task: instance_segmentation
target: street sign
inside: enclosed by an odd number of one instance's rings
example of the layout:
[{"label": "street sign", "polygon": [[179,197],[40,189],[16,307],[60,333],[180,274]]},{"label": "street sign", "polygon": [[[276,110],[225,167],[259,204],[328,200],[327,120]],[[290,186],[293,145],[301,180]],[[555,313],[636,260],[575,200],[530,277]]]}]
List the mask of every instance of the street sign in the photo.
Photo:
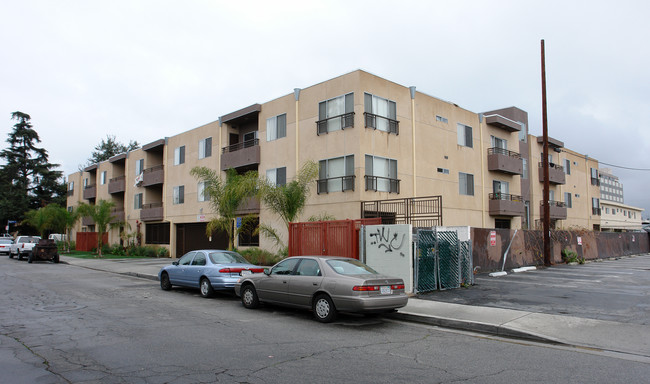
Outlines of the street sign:
[{"label": "street sign", "polygon": [[582,246],[582,239],[579,235],[577,238],[577,244],[581,246]]},{"label": "street sign", "polygon": [[496,246],[496,231],[490,231],[490,246]]}]

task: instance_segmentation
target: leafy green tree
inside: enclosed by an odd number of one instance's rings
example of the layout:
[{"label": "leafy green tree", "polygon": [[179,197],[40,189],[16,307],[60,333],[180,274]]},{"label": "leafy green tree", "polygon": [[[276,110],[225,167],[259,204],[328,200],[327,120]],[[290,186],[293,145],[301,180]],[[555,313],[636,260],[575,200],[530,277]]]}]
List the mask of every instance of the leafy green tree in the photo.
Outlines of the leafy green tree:
[{"label": "leafy green tree", "polygon": [[98,242],[97,247],[98,257],[102,257],[103,234],[106,233],[109,228],[115,227],[120,223],[110,223],[113,221],[112,210],[115,205],[112,201],[103,200],[99,200],[97,204],[91,205],[84,203],[80,204],[77,209],[80,216],[88,216],[94,221],[96,230],[98,237]]},{"label": "leafy green tree", "polygon": [[[86,166],[105,161],[116,155],[134,150],[140,147],[137,141],[131,141],[126,145],[117,141],[115,135],[107,135],[105,139],[102,139],[100,143],[95,146],[94,150],[91,154],[91,157],[87,161]],[[80,170],[86,167],[84,166],[80,166]]]},{"label": "leafy green tree", "polygon": [[36,210],[30,210],[25,214],[26,218],[23,220],[23,224],[26,224],[36,229],[42,239],[45,237],[45,233],[50,227],[50,219],[47,214],[45,207],[43,207]]},{"label": "leafy green tree", "polygon": [[228,249],[233,250],[234,238],[243,230],[247,230],[254,217],[249,215],[242,218],[242,226],[235,229],[233,223],[237,216],[237,210],[246,200],[255,196],[258,190],[257,186],[258,182],[257,176],[257,172],[251,171],[244,174],[239,174],[233,169],[227,170],[225,180],[221,178],[220,172],[214,170],[206,167],[193,167],[191,173],[194,177],[205,183],[205,187],[204,191],[209,195],[211,204],[218,217],[214,218],[207,225],[206,234],[209,238],[214,231],[225,231],[228,237]]},{"label": "leafy green tree", "polygon": [[[284,223],[288,234],[289,227],[289,223],[296,221],[304,210],[307,200],[309,197],[311,184],[318,177],[318,164],[313,161],[308,161],[302,166],[294,180],[284,185],[277,185],[267,180],[261,180],[260,194],[262,202],[272,212],[279,216]],[[275,228],[265,224],[260,224],[259,228],[259,232],[271,239],[282,248],[286,247],[282,241],[280,235]]]},{"label": "leafy green tree", "polygon": [[30,115],[17,111],[12,113],[12,119],[17,121],[7,140],[9,147],[0,151],[0,159],[4,159],[4,164],[0,169],[0,179],[2,187],[0,191],[0,224],[12,219],[23,223],[27,211],[37,209],[53,202],[64,205],[66,201],[66,188],[61,171],[54,170],[59,165],[49,163],[48,154],[46,150],[37,146],[41,141],[37,132],[33,129]]},{"label": "leafy green tree", "polygon": [[65,244],[66,253],[70,251],[71,232],[80,217],[76,209],[69,210],[56,204],[51,204],[45,207],[46,214],[49,217],[50,223],[49,229],[57,233],[62,233],[66,235]]}]

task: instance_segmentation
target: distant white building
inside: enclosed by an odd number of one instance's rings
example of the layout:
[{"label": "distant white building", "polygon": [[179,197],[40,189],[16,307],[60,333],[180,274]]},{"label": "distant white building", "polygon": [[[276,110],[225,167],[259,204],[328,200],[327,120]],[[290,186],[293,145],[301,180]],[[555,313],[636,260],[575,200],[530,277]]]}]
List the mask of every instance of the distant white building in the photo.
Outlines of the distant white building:
[{"label": "distant white building", "polygon": [[635,207],[624,204],[624,198],[623,185],[610,169],[604,168],[599,168],[599,176],[601,197],[600,201],[601,213],[601,231],[630,231],[642,229],[642,208]]},{"label": "distant white building", "polygon": [[623,204],[624,200],[623,184],[619,180],[618,176],[616,176],[612,173],[611,169],[605,168],[600,168],[599,171],[600,188],[601,196],[601,201],[604,200],[615,202]]}]

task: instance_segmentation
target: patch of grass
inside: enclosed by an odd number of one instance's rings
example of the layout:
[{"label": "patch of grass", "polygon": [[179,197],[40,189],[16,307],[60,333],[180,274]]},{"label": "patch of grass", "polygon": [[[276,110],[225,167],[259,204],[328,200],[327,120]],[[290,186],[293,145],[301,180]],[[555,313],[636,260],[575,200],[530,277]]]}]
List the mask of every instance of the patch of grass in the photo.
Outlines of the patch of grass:
[{"label": "patch of grass", "polygon": [[[60,253],[61,255],[79,258],[86,259],[92,259],[99,258],[97,254],[93,252],[89,252],[75,251],[74,250],[69,253]],[[108,253],[106,254],[102,254],[102,259],[135,259],[148,258],[145,256],[136,256],[116,255]]]}]

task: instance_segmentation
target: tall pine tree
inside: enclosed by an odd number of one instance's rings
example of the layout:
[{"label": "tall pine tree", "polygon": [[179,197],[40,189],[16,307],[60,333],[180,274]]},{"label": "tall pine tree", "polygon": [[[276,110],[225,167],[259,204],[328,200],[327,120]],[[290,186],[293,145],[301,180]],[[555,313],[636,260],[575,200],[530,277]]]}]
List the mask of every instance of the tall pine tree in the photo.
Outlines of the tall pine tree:
[{"label": "tall pine tree", "polygon": [[50,203],[55,203],[66,206],[66,186],[62,178],[62,172],[54,169],[60,165],[49,163],[47,150],[35,146],[42,141],[30,123],[31,118],[28,114],[17,111],[12,113],[12,119],[17,121],[7,140],[10,146],[0,152],[0,157],[4,162],[0,169],[0,180],[2,187],[0,191],[0,225],[5,226],[8,220],[14,220],[19,223],[23,221],[27,211],[45,206]]}]

